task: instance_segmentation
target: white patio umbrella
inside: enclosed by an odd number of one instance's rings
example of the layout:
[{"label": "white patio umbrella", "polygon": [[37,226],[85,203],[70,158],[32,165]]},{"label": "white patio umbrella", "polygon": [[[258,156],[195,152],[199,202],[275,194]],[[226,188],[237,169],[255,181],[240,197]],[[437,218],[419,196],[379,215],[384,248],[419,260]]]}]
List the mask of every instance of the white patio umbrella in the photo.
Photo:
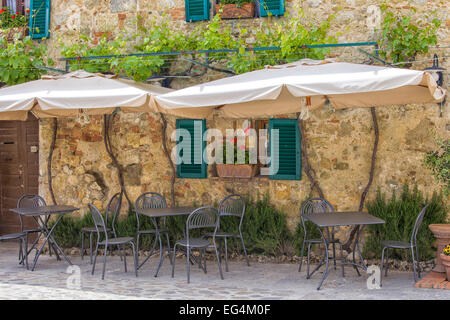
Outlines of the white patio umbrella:
[{"label": "white patio umbrella", "polygon": [[37,117],[73,117],[85,113],[90,115],[110,113],[118,108],[125,112],[147,112],[151,96],[166,93],[173,90],[136,82],[129,80],[117,79],[113,76],[89,73],[81,70],[59,76],[43,76],[42,79],[0,89],[0,120],[26,120],[30,111]]},{"label": "white patio umbrella", "polygon": [[304,59],[294,63],[278,66],[269,66],[264,69],[222,79],[194,86],[153,97],[150,106],[151,110],[172,114],[183,117],[209,117],[215,108],[219,108],[222,116],[232,118],[247,118],[268,117],[274,115],[299,112],[303,109],[300,97],[307,97],[308,110],[312,110],[320,107],[328,100],[335,109],[354,107],[370,107],[400,104],[438,102],[444,99],[446,91],[438,86],[432,76],[428,72],[414,70],[347,63],[330,60],[318,60]]}]

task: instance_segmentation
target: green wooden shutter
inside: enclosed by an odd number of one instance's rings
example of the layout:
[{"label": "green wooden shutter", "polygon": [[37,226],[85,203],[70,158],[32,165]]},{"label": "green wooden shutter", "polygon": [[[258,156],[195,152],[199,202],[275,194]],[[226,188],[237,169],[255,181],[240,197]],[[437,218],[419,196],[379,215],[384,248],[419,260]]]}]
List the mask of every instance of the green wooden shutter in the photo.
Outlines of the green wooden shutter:
[{"label": "green wooden shutter", "polygon": [[259,0],[260,6],[259,4],[260,10],[260,16],[263,17],[268,16],[270,11],[272,16],[279,16],[284,15],[285,11],[285,0]]},{"label": "green wooden shutter", "polygon": [[269,119],[269,138],[270,148],[269,148],[271,156],[274,155],[275,145],[271,138],[272,134],[272,129],[278,129],[278,147],[279,155],[278,160],[275,156],[270,160],[278,162],[278,172],[270,176],[270,179],[279,180],[301,180],[301,145],[300,134],[297,121],[296,119]]},{"label": "green wooden shutter", "polygon": [[[176,129],[185,129],[190,132],[191,140],[191,156],[190,154],[191,163],[189,164],[182,163],[177,165],[177,176],[180,178],[207,178],[207,165],[203,158],[203,153],[206,147],[206,141],[203,140],[203,134],[206,130],[206,120],[192,119],[176,119]],[[194,124],[200,122],[201,126],[201,130],[202,134],[195,134],[194,129]],[[201,148],[194,148],[196,142],[199,146],[201,142]],[[194,161],[194,159],[201,159],[201,163],[195,163],[199,161]]]},{"label": "green wooden shutter", "polygon": [[30,0],[30,13],[29,26],[30,30],[31,38],[36,39],[49,38],[50,13],[50,0]]},{"label": "green wooden shutter", "polygon": [[210,3],[209,0],[185,0],[186,21],[189,22],[205,20],[209,20],[210,7]]}]

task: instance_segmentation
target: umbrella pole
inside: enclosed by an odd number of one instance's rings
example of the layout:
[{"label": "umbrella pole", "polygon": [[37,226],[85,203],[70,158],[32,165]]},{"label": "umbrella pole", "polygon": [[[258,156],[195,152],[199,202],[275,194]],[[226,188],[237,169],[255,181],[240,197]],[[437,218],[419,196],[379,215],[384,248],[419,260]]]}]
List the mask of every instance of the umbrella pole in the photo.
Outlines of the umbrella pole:
[{"label": "umbrella pole", "polygon": [[164,151],[167,157],[172,170],[171,185],[171,197],[172,207],[175,206],[175,195],[174,188],[176,177],[176,173],[175,168],[168,151],[166,138],[167,122],[166,118],[165,117],[161,112],[160,114],[163,125],[162,126],[162,143]]},{"label": "umbrella pole", "polygon": [[[371,167],[370,171],[369,180],[361,196],[359,211],[362,211],[365,201],[368,192],[373,182],[377,151],[378,147],[379,135],[379,130],[377,118],[375,108],[371,106],[371,113],[373,122],[375,137],[372,155],[371,162]],[[352,243],[355,237],[359,230],[359,226],[355,226],[352,230],[350,234],[349,238],[343,247],[347,252],[351,252]]]},{"label": "umbrella pole", "polygon": [[53,130],[52,141],[50,146],[48,159],[47,163],[48,183],[49,190],[52,200],[53,204],[56,205],[56,201],[52,185],[52,158],[56,140],[57,132],[58,127],[57,118],[53,118]]}]

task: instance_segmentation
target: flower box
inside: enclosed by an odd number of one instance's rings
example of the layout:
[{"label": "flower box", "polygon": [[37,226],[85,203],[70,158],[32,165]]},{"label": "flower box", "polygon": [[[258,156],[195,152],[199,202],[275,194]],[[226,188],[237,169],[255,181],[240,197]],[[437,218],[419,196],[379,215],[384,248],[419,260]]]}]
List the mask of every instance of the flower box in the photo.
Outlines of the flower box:
[{"label": "flower box", "polygon": [[[228,19],[249,18],[253,18],[255,15],[255,4],[253,3],[244,3],[246,4],[242,4],[239,8],[236,4],[217,4],[215,5],[215,9],[216,13],[218,13],[222,19]],[[222,9],[222,12],[219,11]]]},{"label": "flower box", "polygon": [[5,36],[7,41],[9,42],[13,41],[15,35],[19,33],[21,34],[19,38],[19,40],[21,40],[26,36],[28,36],[28,27],[24,26],[22,27],[15,27],[13,28],[0,30],[0,36]]},{"label": "flower box", "polygon": [[216,164],[217,172],[217,173],[219,177],[228,178],[251,178],[255,176],[257,172],[258,166],[253,164]]}]

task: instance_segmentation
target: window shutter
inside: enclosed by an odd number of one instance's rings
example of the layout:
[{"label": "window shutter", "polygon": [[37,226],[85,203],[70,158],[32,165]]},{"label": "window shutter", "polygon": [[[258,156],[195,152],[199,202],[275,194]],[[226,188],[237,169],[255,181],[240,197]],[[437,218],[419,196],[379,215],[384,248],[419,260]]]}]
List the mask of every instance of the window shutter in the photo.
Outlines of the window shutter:
[{"label": "window shutter", "polygon": [[284,15],[285,9],[285,0],[259,0],[260,14],[261,17],[265,17],[269,15],[269,11],[272,16],[279,16]]},{"label": "window shutter", "polygon": [[[177,165],[177,176],[180,178],[207,178],[207,165],[203,158],[203,153],[206,147],[206,141],[203,141],[203,135],[206,130],[206,120],[195,119],[176,119],[176,129],[184,129],[190,132],[191,140],[191,147],[190,164],[182,163]],[[194,124],[200,122],[201,126],[201,134],[195,134],[194,129]],[[198,161],[194,161],[194,159],[201,159],[201,163],[198,163]],[[201,148],[195,147],[195,144],[201,145]]]},{"label": "window shutter", "polygon": [[48,38],[49,34],[50,16],[50,0],[30,0],[30,14],[29,25],[31,38],[36,39]]},{"label": "window shutter", "polygon": [[209,20],[210,7],[210,3],[209,0],[185,0],[186,20],[188,22],[198,21],[205,20]]},{"label": "window shutter", "polygon": [[270,152],[271,156],[274,154],[275,144],[272,138],[272,129],[278,129],[278,147],[279,155],[278,159],[275,157],[270,160],[278,162],[278,172],[270,176],[270,179],[279,180],[301,180],[301,145],[300,134],[297,121],[296,119],[269,119],[269,134]]}]

